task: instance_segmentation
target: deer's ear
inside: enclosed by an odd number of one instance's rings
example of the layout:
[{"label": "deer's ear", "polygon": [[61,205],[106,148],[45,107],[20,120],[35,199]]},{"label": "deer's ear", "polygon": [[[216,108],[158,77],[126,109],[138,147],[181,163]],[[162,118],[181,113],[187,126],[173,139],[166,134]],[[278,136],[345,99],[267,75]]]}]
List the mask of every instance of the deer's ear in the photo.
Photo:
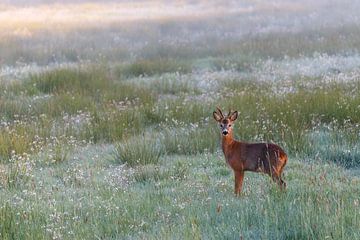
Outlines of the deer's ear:
[{"label": "deer's ear", "polygon": [[218,122],[220,122],[223,118],[218,112],[214,111],[213,114],[214,119]]},{"label": "deer's ear", "polygon": [[229,118],[231,121],[235,121],[236,120],[238,116],[238,112],[236,111],[235,111],[232,113],[231,114],[229,117]]}]

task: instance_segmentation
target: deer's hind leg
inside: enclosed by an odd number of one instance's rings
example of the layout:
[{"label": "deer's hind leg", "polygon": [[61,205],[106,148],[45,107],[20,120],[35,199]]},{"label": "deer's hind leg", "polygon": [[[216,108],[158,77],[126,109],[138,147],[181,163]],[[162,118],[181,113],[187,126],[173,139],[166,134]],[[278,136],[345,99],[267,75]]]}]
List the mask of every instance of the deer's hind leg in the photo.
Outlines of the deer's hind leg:
[{"label": "deer's hind leg", "polygon": [[272,177],[273,181],[277,183],[282,190],[285,190],[286,188],[286,184],[281,177],[282,176],[277,176],[273,175]]},{"label": "deer's hind leg", "polygon": [[282,173],[287,162],[288,158],[286,154],[284,154],[280,156],[280,160],[281,166],[279,168],[279,172],[278,172],[280,183],[281,188],[284,189],[286,188],[286,184],[285,181],[283,181],[281,177],[282,175]]},{"label": "deer's hind leg", "polygon": [[281,176],[283,165],[280,169],[276,169],[274,166],[271,172],[271,177],[275,183],[277,183],[282,190],[285,190],[286,188],[286,183],[282,180]]}]

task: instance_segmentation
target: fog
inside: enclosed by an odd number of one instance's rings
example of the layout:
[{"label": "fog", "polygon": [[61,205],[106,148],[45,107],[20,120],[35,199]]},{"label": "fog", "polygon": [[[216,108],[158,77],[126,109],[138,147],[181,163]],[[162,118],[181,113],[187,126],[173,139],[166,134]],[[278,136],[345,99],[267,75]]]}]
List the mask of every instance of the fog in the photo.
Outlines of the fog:
[{"label": "fog", "polygon": [[[359,35],[359,23],[360,1],[341,0],[331,1],[312,1],[308,0],[296,1],[269,1],[265,0],[251,1],[196,1],[50,1],[33,0],[29,1],[17,0],[15,1],[3,1],[0,5],[0,64],[8,66],[26,64],[44,65],[84,61],[100,61],[122,62],[142,58],[164,57],[177,58],[203,58],[244,52],[242,46],[249,44],[255,39],[264,42],[264,46],[256,49],[267,49],[266,38],[276,41],[290,37],[294,39],[303,38],[321,45],[338,44],[336,50],[316,48],[319,53],[335,54],[356,53],[359,45],[352,45]],[[293,53],[281,48],[279,54],[261,53],[260,55],[274,58],[286,55],[294,56],[299,55],[299,51]],[[312,49],[301,54],[312,54]],[[352,42],[342,43],[341,38]]]},{"label": "fog", "polygon": [[[0,20],[2,28],[27,28],[31,29],[56,28],[56,24],[63,23],[77,27],[90,28],[94,25],[110,23],[118,23],[130,21],[147,21],[172,19],[180,22],[197,21],[208,21],[212,23],[213,18],[221,18],[223,22],[217,22],[216,25],[222,25],[228,22],[233,22],[233,32],[246,32],[250,31],[254,33],[270,31],[293,31],[300,30],[305,27],[332,27],[352,23],[360,24],[358,14],[360,7],[360,1],[345,0],[325,1],[311,1],[307,0],[297,1],[282,0],[274,1],[259,0],[255,1],[223,1],[101,1],[87,1],[83,0],[69,1],[56,1],[34,0],[28,1],[20,0],[0,2]],[[82,23],[87,23],[87,26],[78,26]]]}]

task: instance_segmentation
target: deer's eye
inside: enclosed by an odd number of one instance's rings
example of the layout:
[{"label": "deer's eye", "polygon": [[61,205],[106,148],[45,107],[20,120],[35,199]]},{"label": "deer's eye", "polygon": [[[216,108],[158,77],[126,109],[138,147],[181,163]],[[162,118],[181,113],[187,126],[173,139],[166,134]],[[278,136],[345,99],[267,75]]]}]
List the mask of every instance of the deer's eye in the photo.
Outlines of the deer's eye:
[{"label": "deer's eye", "polygon": [[225,126],[222,124],[219,126],[222,128]]},{"label": "deer's eye", "polygon": [[227,126],[229,127],[233,126],[231,125],[231,124]]}]

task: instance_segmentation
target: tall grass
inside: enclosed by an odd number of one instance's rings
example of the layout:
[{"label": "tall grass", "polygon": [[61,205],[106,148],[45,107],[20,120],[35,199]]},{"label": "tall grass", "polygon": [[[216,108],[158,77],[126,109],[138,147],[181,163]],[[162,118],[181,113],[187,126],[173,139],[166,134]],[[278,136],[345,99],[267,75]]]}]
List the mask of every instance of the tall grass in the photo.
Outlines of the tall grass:
[{"label": "tall grass", "polygon": [[181,127],[181,129],[160,127],[157,132],[144,133],[132,138],[126,140],[118,144],[115,153],[115,161],[129,164],[130,166],[139,165],[153,164],[159,161],[160,156],[165,155],[179,154],[184,155],[194,155],[204,153],[204,152],[211,153],[215,152],[218,148],[219,144],[218,136],[219,134],[210,127],[198,127],[191,125]]},{"label": "tall grass", "polygon": [[117,146],[115,153],[115,158],[116,162],[122,163],[126,163],[131,166],[137,165],[154,164],[158,163],[163,150],[160,144],[160,140],[153,136],[147,136],[143,135],[142,137],[137,137],[128,139],[122,143]]},{"label": "tall grass", "polygon": [[[309,87],[302,85],[296,86],[295,92],[277,94],[276,89],[280,86],[251,79],[230,80],[223,83],[223,90],[210,101],[194,101],[192,97],[174,92],[175,98],[162,98],[162,91],[156,93],[149,88],[112,78],[107,68],[99,67],[92,70],[85,69],[61,69],[30,76],[30,80],[16,86],[26,90],[19,92],[14,92],[10,95],[4,89],[3,94],[4,117],[10,120],[17,116],[29,125],[29,130],[22,130],[13,123],[3,131],[1,153],[4,159],[9,157],[12,151],[19,153],[28,152],[35,137],[46,138],[55,133],[91,142],[114,142],[143,132],[144,127],[154,127],[163,133],[165,149],[168,153],[187,154],[200,153],[206,149],[212,152],[218,147],[217,127],[211,116],[215,105],[238,110],[240,114],[235,126],[236,138],[248,141],[273,141],[279,143],[291,154],[308,153],[313,152],[309,134],[316,125],[335,123],[341,127],[346,121],[355,124],[360,122],[359,114],[360,96],[354,89],[358,89],[359,85],[356,79],[351,83],[332,83],[326,87],[320,82]],[[40,115],[47,119],[46,126],[30,123]],[[77,124],[65,122],[62,118],[67,115],[73,116]],[[22,98],[28,99],[28,106],[15,97],[20,94]],[[88,113],[87,118],[75,117],[80,113]],[[54,125],[63,125],[64,131],[60,131]],[[19,135],[23,141],[13,140]],[[47,96],[38,99],[37,96]],[[354,93],[348,95],[349,90]]]},{"label": "tall grass", "polygon": [[116,79],[111,78],[109,70],[104,66],[89,66],[82,69],[59,69],[34,75],[31,76],[29,81],[26,84],[29,89],[34,88],[41,92],[41,93],[59,95],[64,94],[73,96],[74,94],[90,98],[93,102],[91,103],[102,103],[108,101],[124,101],[139,100],[142,102],[152,102],[152,97],[151,92],[147,91],[139,86],[135,86],[130,84],[126,84]]},{"label": "tall grass", "polygon": [[51,137],[57,138],[64,135],[68,138],[75,137],[78,141],[95,142],[112,142],[133,134],[137,134],[146,123],[146,117],[141,109],[151,108],[155,100],[154,94],[149,89],[131,84],[122,82],[112,78],[106,68],[102,66],[92,68],[64,69],[58,69],[42,73],[30,75],[30,79],[22,82],[8,83],[2,86],[0,101],[3,123],[0,127],[0,156],[1,162],[7,162],[13,151],[17,154],[28,153],[35,153],[47,145]]}]

